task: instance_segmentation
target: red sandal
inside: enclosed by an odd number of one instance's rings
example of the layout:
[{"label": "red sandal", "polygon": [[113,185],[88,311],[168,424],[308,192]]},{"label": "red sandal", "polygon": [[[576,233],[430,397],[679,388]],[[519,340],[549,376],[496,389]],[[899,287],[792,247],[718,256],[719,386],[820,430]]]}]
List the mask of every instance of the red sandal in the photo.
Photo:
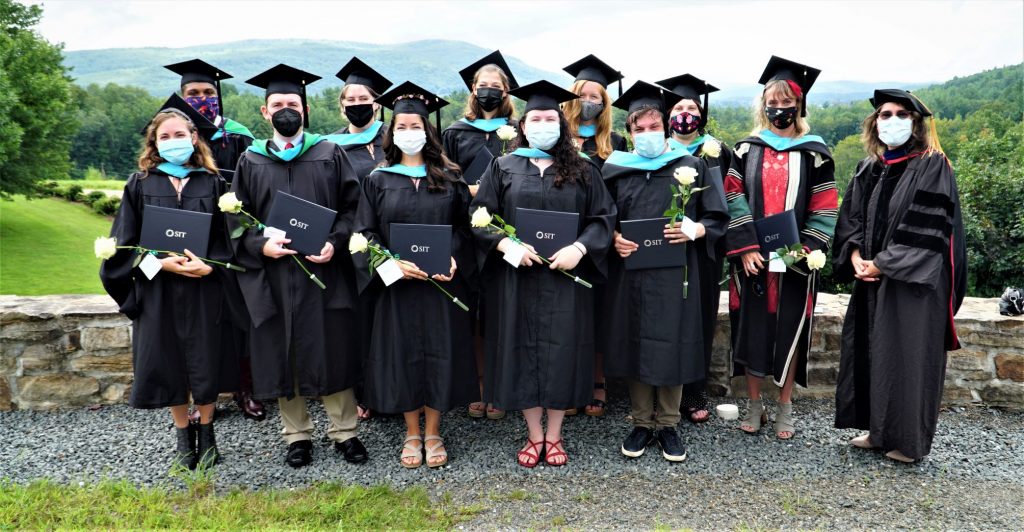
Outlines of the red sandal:
[{"label": "red sandal", "polygon": [[[548,450],[545,454],[545,460],[548,465],[554,467],[561,467],[568,463],[568,456],[562,445],[563,440],[561,439],[556,442],[552,442],[544,441],[545,446]],[[550,461],[552,457],[565,457],[565,461],[560,463]],[[560,446],[562,450],[557,450]]]},{"label": "red sandal", "polygon": [[536,442],[532,441],[528,438],[526,446],[517,453],[517,460],[520,466],[528,468],[534,468],[539,464],[544,453],[544,448],[545,440],[541,440]]}]

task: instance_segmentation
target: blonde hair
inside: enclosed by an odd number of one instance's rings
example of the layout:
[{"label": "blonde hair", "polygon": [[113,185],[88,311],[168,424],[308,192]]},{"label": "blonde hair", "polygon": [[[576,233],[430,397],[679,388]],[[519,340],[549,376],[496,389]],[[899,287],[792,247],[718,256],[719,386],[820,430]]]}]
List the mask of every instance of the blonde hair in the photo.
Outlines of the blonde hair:
[{"label": "blonde hair", "polygon": [[767,83],[762,94],[754,103],[754,117],[755,125],[750,134],[755,135],[770,128],[770,125],[765,114],[766,102],[770,95],[775,95],[792,98],[796,101],[796,105],[798,112],[795,122],[796,136],[801,137],[810,132],[810,126],[805,117],[801,115],[800,108],[802,110],[803,96],[795,93],[787,81],[783,80],[774,80]]},{"label": "blonde hair", "polygon": [[[934,119],[929,119],[912,109],[903,108],[912,116],[913,124],[908,153],[920,153],[929,154],[933,152],[943,153],[935,128]],[[888,148],[878,137],[877,126],[878,116],[882,106],[881,105],[866,117],[862,124],[861,140],[865,150],[870,158],[875,161],[880,160],[882,155]]]},{"label": "blonde hair", "polygon": [[474,120],[484,116],[484,111],[480,106],[475,93],[475,87],[482,73],[497,73],[502,83],[502,88],[506,94],[501,104],[497,110],[496,116],[503,117],[513,118],[515,110],[514,105],[507,93],[510,90],[510,82],[506,73],[498,66],[494,64],[488,64],[477,70],[473,78],[473,87],[470,88],[464,112],[465,119]]},{"label": "blonde hair", "polygon": [[142,146],[142,151],[138,160],[138,166],[143,178],[149,176],[149,171],[165,161],[159,154],[156,139],[156,132],[163,123],[173,118],[179,118],[185,122],[191,134],[196,135],[197,140],[194,146],[194,151],[185,166],[197,168],[203,168],[213,174],[220,174],[210,149],[203,140],[197,134],[197,128],[188,116],[176,109],[166,109],[155,116],[147,127]]},{"label": "blonde hair", "polygon": [[[613,151],[611,142],[612,122],[613,111],[611,107],[611,99],[605,88],[597,83],[604,107],[595,120],[596,124],[596,132],[594,138],[597,146],[596,155],[602,159],[607,159]],[[569,125],[570,131],[577,132],[580,124],[580,116],[582,109],[582,100],[574,99],[562,104],[562,110]],[[570,90],[577,95],[581,95],[587,80],[576,80]]]}]

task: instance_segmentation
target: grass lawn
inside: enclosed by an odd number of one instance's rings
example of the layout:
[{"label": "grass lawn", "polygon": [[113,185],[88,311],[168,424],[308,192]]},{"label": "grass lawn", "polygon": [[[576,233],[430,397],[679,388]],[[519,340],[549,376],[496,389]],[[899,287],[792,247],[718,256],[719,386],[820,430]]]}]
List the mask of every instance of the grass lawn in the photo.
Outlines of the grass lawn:
[{"label": "grass lawn", "polygon": [[27,486],[0,481],[0,528],[23,529],[199,529],[210,530],[293,529],[297,530],[334,529],[369,529],[436,530],[450,529],[473,514],[476,510],[454,508],[445,502],[433,503],[422,488],[397,492],[386,487],[351,487],[334,484],[320,484],[297,490],[248,491],[236,490],[223,494],[213,494],[212,484],[186,482],[188,489],[156,488],[138,488],[127,482],[104,481],[96,484],[64,485],[46,481],[37,481]]},{"label": "grass lawn", "polygon": [[94,256],[93,245],[96,236],[108,236],[112,221],[106,217],[98,215],[86,205],[55,198],[26,200],[23,196],[16,196],[13,201],[0,200],[0,294],[32,295],[104,293],[98,275],[100,261]]},{"label": "grass lawn", "polygon": [[112,190],[123,191],[126,180],[57,180],[56,182],[61,186],[78,185],[84,189],[95,190]]}]

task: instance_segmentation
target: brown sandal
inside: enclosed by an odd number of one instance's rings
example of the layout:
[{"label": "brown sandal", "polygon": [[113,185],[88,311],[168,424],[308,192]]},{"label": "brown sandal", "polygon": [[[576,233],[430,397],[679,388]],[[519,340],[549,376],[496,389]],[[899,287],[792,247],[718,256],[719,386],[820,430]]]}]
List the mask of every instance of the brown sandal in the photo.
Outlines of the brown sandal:
[{"label": "brown sandal", "polygon": [[[423,464],[423,451],[424,449],[422,436],[418,435],[405,437],[400,462],[402,466],[408,469],[415,469],[419,467]],[[407,458],[415,458],[417,461],[409,462],[406,461]],[[412,442],[419,442],[418,446],[411,445]]]},{"label": "brown sandal", "polygon": [[[600,417],[605,416],[607,404],[605,400],[594,398],[586,406],[584,410],[587,415],[593,417]],[[594,382],[594,390],[606,390],[605,383],[601,382]]]},{"label": "brown sandal", "polygon": [[[444,445],[443,439],[438,435],[427,435],[424,441],[427,443],[435,441],[439,442],[431,448],[429,445],[425,447],[426,457],[426,463],[429,468],[435,468],[443,466],[448,463],[448,455]],[[443,458],[443,460],[439,462],[432,461],[437,458]]]}]

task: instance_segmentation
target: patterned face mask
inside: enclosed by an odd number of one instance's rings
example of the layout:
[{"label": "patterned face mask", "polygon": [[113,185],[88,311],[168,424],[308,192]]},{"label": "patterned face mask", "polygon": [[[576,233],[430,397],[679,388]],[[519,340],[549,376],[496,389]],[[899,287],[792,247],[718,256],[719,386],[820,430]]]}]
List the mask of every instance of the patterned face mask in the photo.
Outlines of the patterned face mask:
[{"label": "patterned face mask", "polygon": [[183,99],[194,109],[210,121],[214,122],[216,118],[220,114],[219,97],[215,96],[200,96],[194,97],[190,96]]},{"label": "patterned face mask", "polygon": [[689,134],[697,130],[700,124],[700,117],[687,112],[684,112],[671,117],[669,124],[673,132],[683,135]]},{"label": "patterned face mask", "polygon": [[778,108],[774,107],[766,107],[764,112],[769,122],[778,129],[784,130],[791,126],[795,121],[797,116],[797,108],[795,107]]}]

